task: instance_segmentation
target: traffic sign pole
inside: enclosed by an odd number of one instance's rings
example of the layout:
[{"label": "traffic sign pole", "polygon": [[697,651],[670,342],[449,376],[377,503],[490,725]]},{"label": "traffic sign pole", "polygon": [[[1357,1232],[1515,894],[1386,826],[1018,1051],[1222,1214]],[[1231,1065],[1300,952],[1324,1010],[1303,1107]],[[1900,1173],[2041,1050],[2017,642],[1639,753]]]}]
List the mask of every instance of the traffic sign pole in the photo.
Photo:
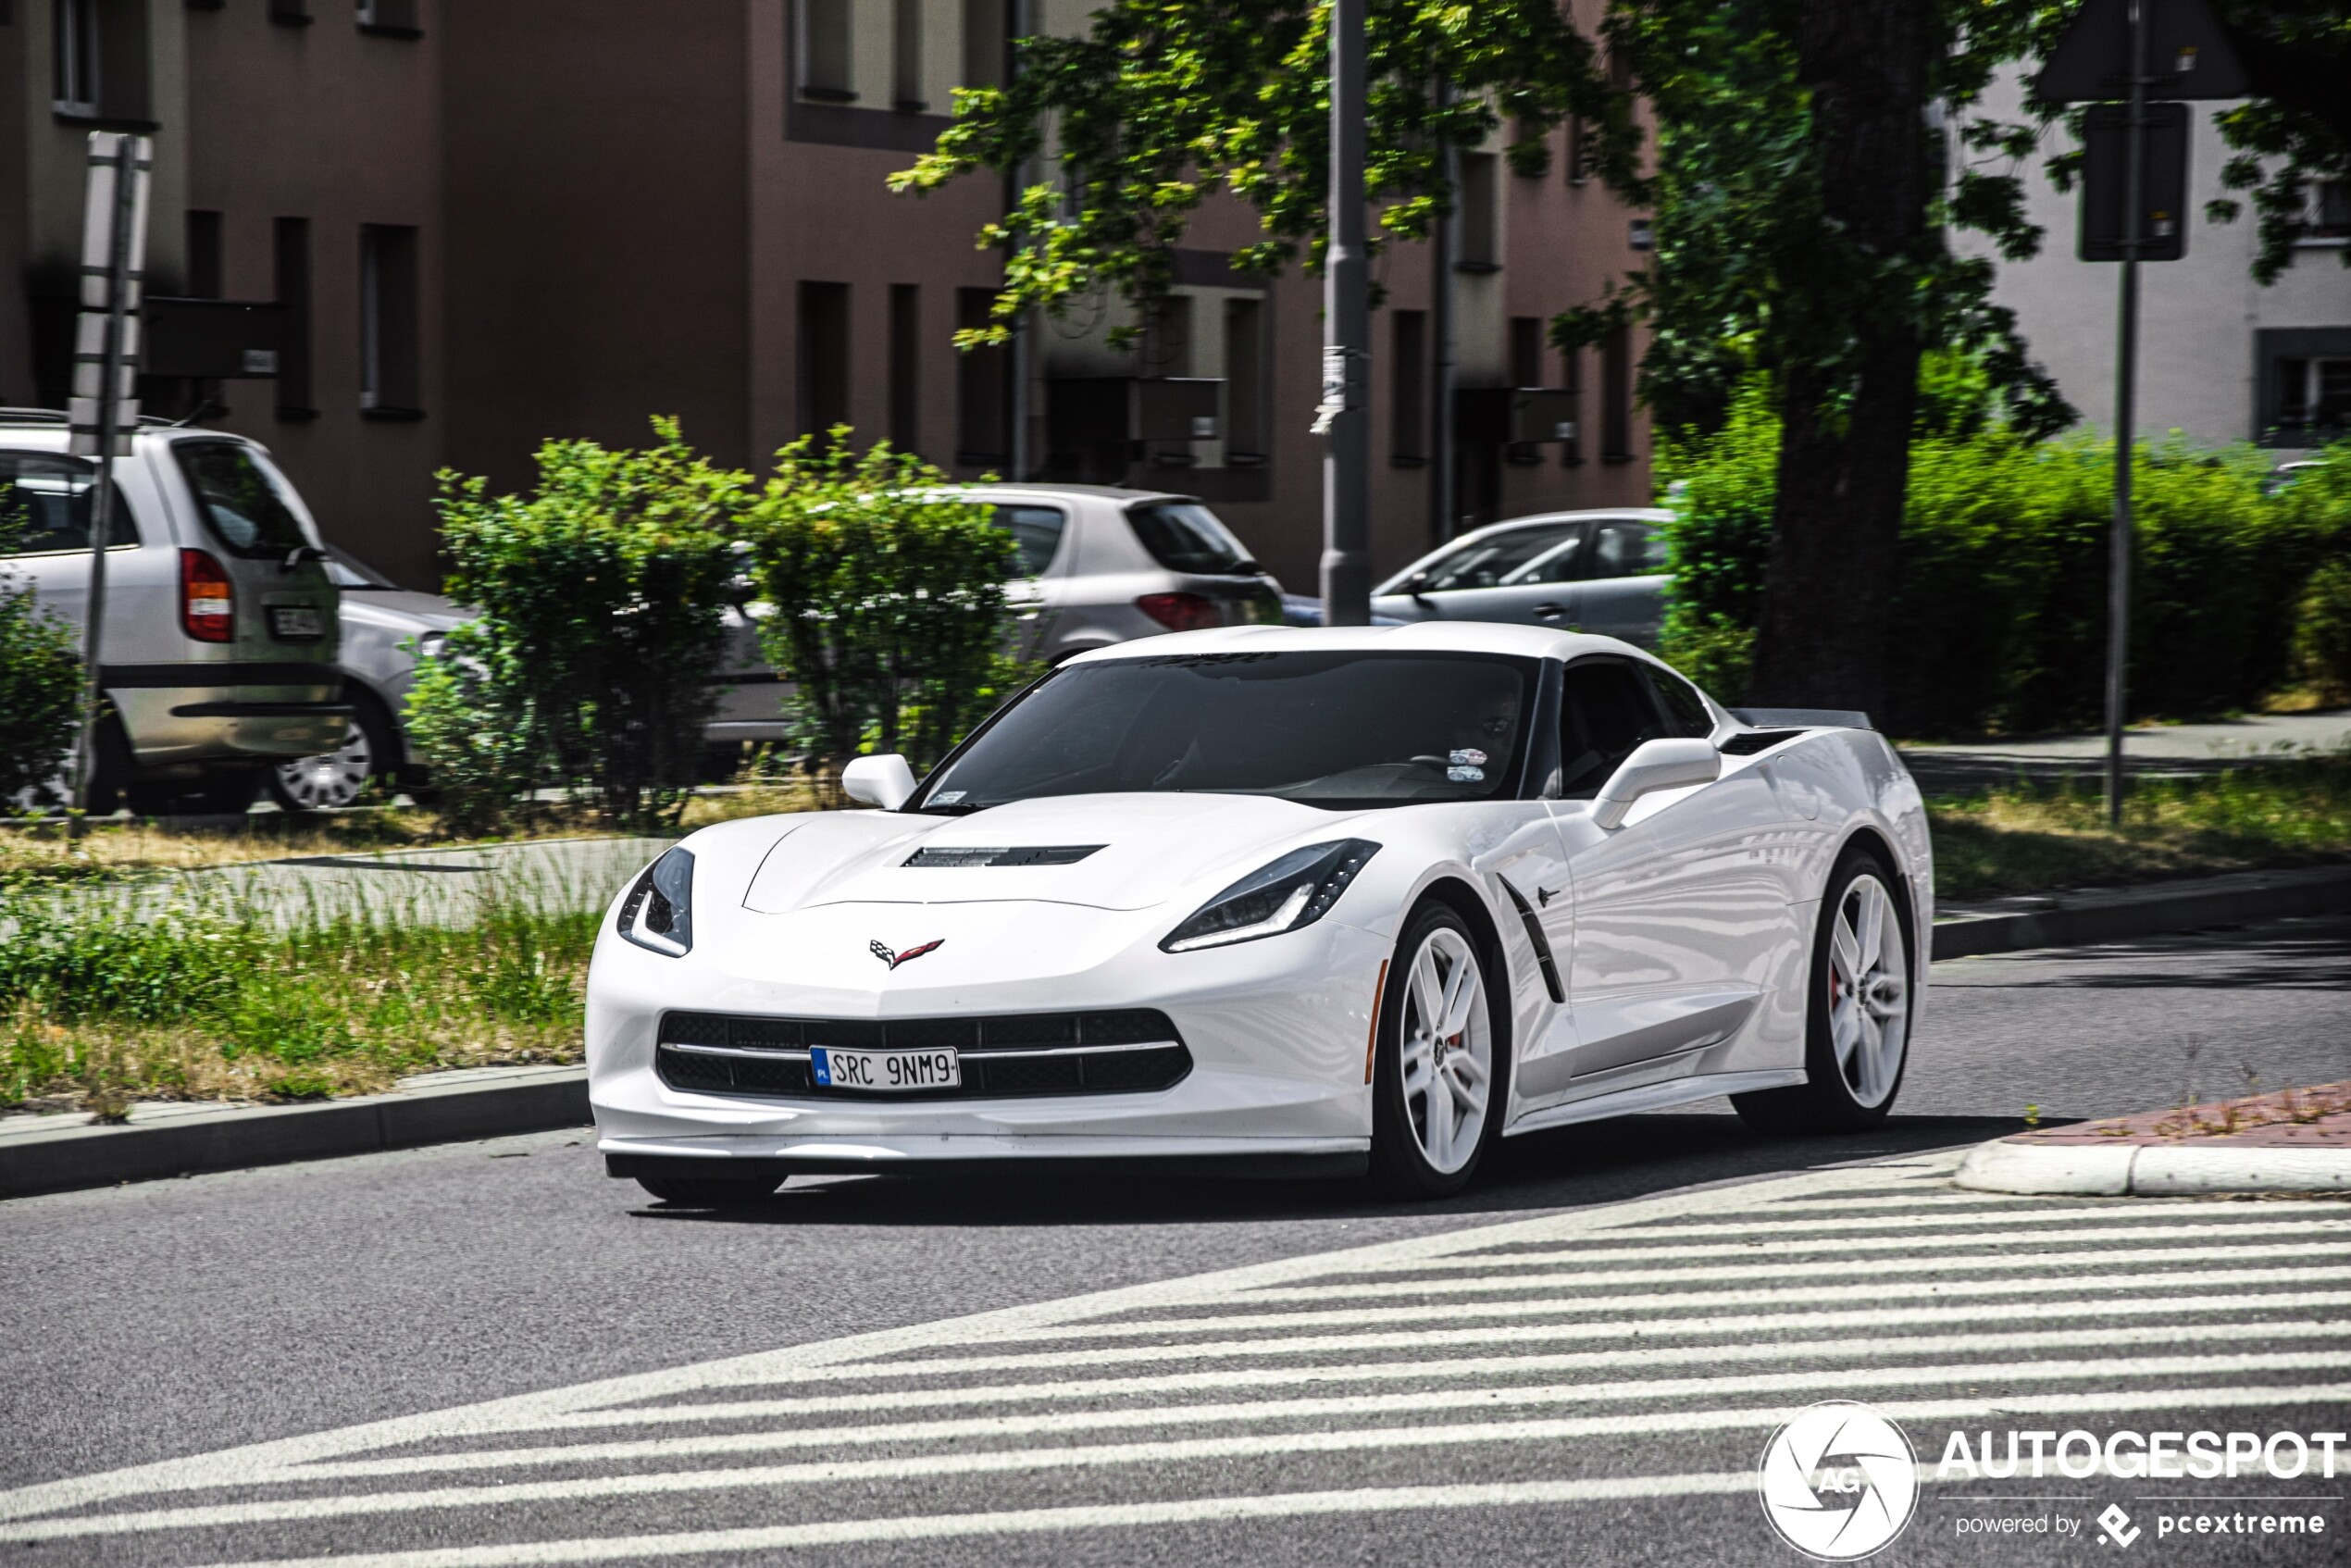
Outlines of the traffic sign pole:
[{"label": "traffic sign pole", "polygon": [[2127,721],[2127,678],[2133,547],[2133,493],[2140,255],[2145,227],[2145,160],[2146,138],[2147,11],[2152,0],[2129,0],[2129,64],[2122,252],[2117,360],[2114,498],[2109,555],[2108,636],[2105,699],[2107,739],[2105,804],[2108,828],[2120,828],[2124,798],[2124,728]]},{"label": "traffic sign pole", "polygon": [[1325,437],[1324,479],[1325,548],[1320,566],[1324,625],[1365,626],[1370,621],[1368,353],[1370,331],[1364,204],[1366,148],[1366,0],[1333,0],[1330,9],[1330,174],[1325,270],[1325,281],[1324,396],[1314,429]]}]

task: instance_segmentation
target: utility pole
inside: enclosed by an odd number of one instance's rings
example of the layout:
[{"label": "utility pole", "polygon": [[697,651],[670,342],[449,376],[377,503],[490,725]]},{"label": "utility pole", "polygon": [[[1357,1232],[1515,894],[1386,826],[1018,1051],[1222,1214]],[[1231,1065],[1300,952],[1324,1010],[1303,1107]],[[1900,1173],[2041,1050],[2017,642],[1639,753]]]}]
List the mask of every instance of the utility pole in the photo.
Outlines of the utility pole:
[{"label": "utility pole", "polygon": [[2107,748],[2104,795],[2108,828],[2120,826],[2124,798],[2124,730],[2126,723],[2131,566],[2133,549],[2133,467],[2141,244],[2145,216],[2145,172],[2148,8],[2152,0],[2128,0],[2129,50],[2124,200],[2117,362],[2114,496],[2108,566],[2108,640],[2105,697]]},{"label": "utility pole", "polygon": [[97,460],[91,503],[91,547],[84,636],[81,719],[74,761],[69,832],[79,835],[87,814],[104,701],[102,664],[106,614],[106,567],[111,538],[114,458],[127,444],[125,429],[136,431],[137,403],[131,397],[137,349],[135,310],[143,273],[147,191],[153,147],[145,138],[121,133],[92,132],[89,141],[81,313],[78,322],[73,385],[68,403],[71,453]]},{"label": "utility pole", "polygon": [[[1005,478],[1015,484],[1029,480],[1033,465],[1030,432],[1034,344],[1029,313],[1025,312],[1012,323],[1007,371],[1011,381],[1008,413],[1009,471]],[[1030,0],[1009,0],[1004,71],[1008,79],[1017,74],[1019,55],[1014,44],[1030,31]],[[1036,169],[1033,161],[1016,166],[1008,182],[1007,211],[1016,211]]]},{"label": "utility pole", "polygon": [[1366,626],[1370,621],[1368,368],[1370,335],[1364,211],[1366,90],[1365,0],[1332,0],[1330,10],[1330,157],[1325,273],[1323,398],[1314,429],[1325,437],[1324,479],[1325,545],[1320,572],[1325,626]]},{"label": "utility pole", "polygon": [[[1454,537],[1457,518],[1454,389],[1458,357],[1458,336],[1455,313],[1455,262],[1458,256],[1459,214],[1454,203],[1459,190],[1460,152],[1449,140],[1441,151],[1441,176],[1449,209],[1438,218],[1433,244],[1430,322],[1433,353],[1430,381],[1432,461],[1430,477],[1431,543],[1443,544]],[[1455,93],[1449,78],[1440,74],[1434,90],[1439,108],[1451,106]]]}]

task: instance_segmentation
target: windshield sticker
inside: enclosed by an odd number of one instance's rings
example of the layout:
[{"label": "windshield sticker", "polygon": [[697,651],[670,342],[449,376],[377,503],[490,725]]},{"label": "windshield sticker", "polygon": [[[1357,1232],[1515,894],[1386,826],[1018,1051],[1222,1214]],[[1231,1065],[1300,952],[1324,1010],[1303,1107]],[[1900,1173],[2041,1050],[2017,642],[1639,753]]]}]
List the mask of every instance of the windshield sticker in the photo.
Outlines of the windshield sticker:
[{"label": "windshield sticker", "polygon": [[1447,778],[1449,782],[1460,783],[1474,783],[1483,781],[1486,776],[1482,767],[1468,765],[1451,765],[1447,770]]},{"label": "windshield sticker", "polygon": [[933,798],[933,803],[939,805],[951,805],[958,803],[965,798],[966,791],[961,790],[941,791]]},{"label": "windshield sticker", "polygon": [[1448,759],[1451,765],[1466,765],[1481,766],[1488,761],[1488,755],[1485,751],[1473,748],[1454,749]]}]

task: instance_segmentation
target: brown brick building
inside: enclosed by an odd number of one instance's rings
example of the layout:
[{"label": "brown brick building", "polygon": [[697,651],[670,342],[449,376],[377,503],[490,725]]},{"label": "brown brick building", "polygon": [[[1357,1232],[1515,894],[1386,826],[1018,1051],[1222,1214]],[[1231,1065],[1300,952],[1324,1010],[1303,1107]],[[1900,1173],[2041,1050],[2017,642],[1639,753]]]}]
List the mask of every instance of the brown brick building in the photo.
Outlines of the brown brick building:
[{"label": "brown brick building", "polygon": [[[1024,398],[1008,355],[956,355],[950,334],[984,309],[999,268],[972,241],[1004,193],[982,179],[922,200],[890,195],[882,181],[936,139],[954,84],[1000,68],[1012,0],[0,0],[0,401],[62,405],[87,131],[139,128],[156,137],[150,293],[271,304],[277,373],[216,381],[150,379],[151,412],[225,404],[205,421],[254,435],[278,452],[333,539],[410,582],[435,579],[431,473],[443,466],[523,483],[534,444],[552,434],[638,442],[652,413],[680,415],[690,439],[726,461],[750,464],[800,432],[844,419],[966,476],[1010,469],[1019,408],[1032,472],[1203,494],[1291,587],[1312,591],[1319,550],[1320,442],[1306,430],[1318,391],[1319,283],[1235,276],[1223,256],[1254,231],[1238,209],[1205,214],[1178,259],[1179,300],[1136,354],[1106,350],[1107,302],[1031,332]],[[1461,385],[1578,388],[1577,442],[1459,449],[1461,525],[1546,508],[1646,501],[1648,430],[1629,394],[1636,342],[1569,358],[1543,346],[1542,322],[1640,261],[1632,214],[1575,171],[1567,131],[1547,175],[1516,177],[1492,154],[1467,156],[1455,292]],[[1430,482],[1432,329],[1428,247],[1399,246],[1377,265],[1387,303],[1375,318],[1375,554],[1384,570],[1424,550],[1437,524]],[[1139,442],[1110,410],[1135,380],[1190,379],[1217,420],[1213,439]],[[1042,27],[1082,27],[1083,0],[1026,0]]]}]

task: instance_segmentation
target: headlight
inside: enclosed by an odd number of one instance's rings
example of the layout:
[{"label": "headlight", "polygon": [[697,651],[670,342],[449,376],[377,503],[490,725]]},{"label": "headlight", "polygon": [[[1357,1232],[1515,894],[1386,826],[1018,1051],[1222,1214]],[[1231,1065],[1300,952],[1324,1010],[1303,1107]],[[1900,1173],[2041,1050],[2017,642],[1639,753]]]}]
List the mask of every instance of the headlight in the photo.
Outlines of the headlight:
[{"label": "headlight", "polygon": [[693,855],[682,848],[667,851],[641,875],[618,914],[617,931],[628,941],[667,956],[681,956],[690,950],[692,938],[690,907]]},{"label": "headlight", "polygon": [[1246,941],[1298,929],[1317,920],[1330,909],[1379,846],[1366,840],[1346,840],[1297,849],[1223,890],[1176,927],[1160,944],[1163,952],[1176,952]]}]

